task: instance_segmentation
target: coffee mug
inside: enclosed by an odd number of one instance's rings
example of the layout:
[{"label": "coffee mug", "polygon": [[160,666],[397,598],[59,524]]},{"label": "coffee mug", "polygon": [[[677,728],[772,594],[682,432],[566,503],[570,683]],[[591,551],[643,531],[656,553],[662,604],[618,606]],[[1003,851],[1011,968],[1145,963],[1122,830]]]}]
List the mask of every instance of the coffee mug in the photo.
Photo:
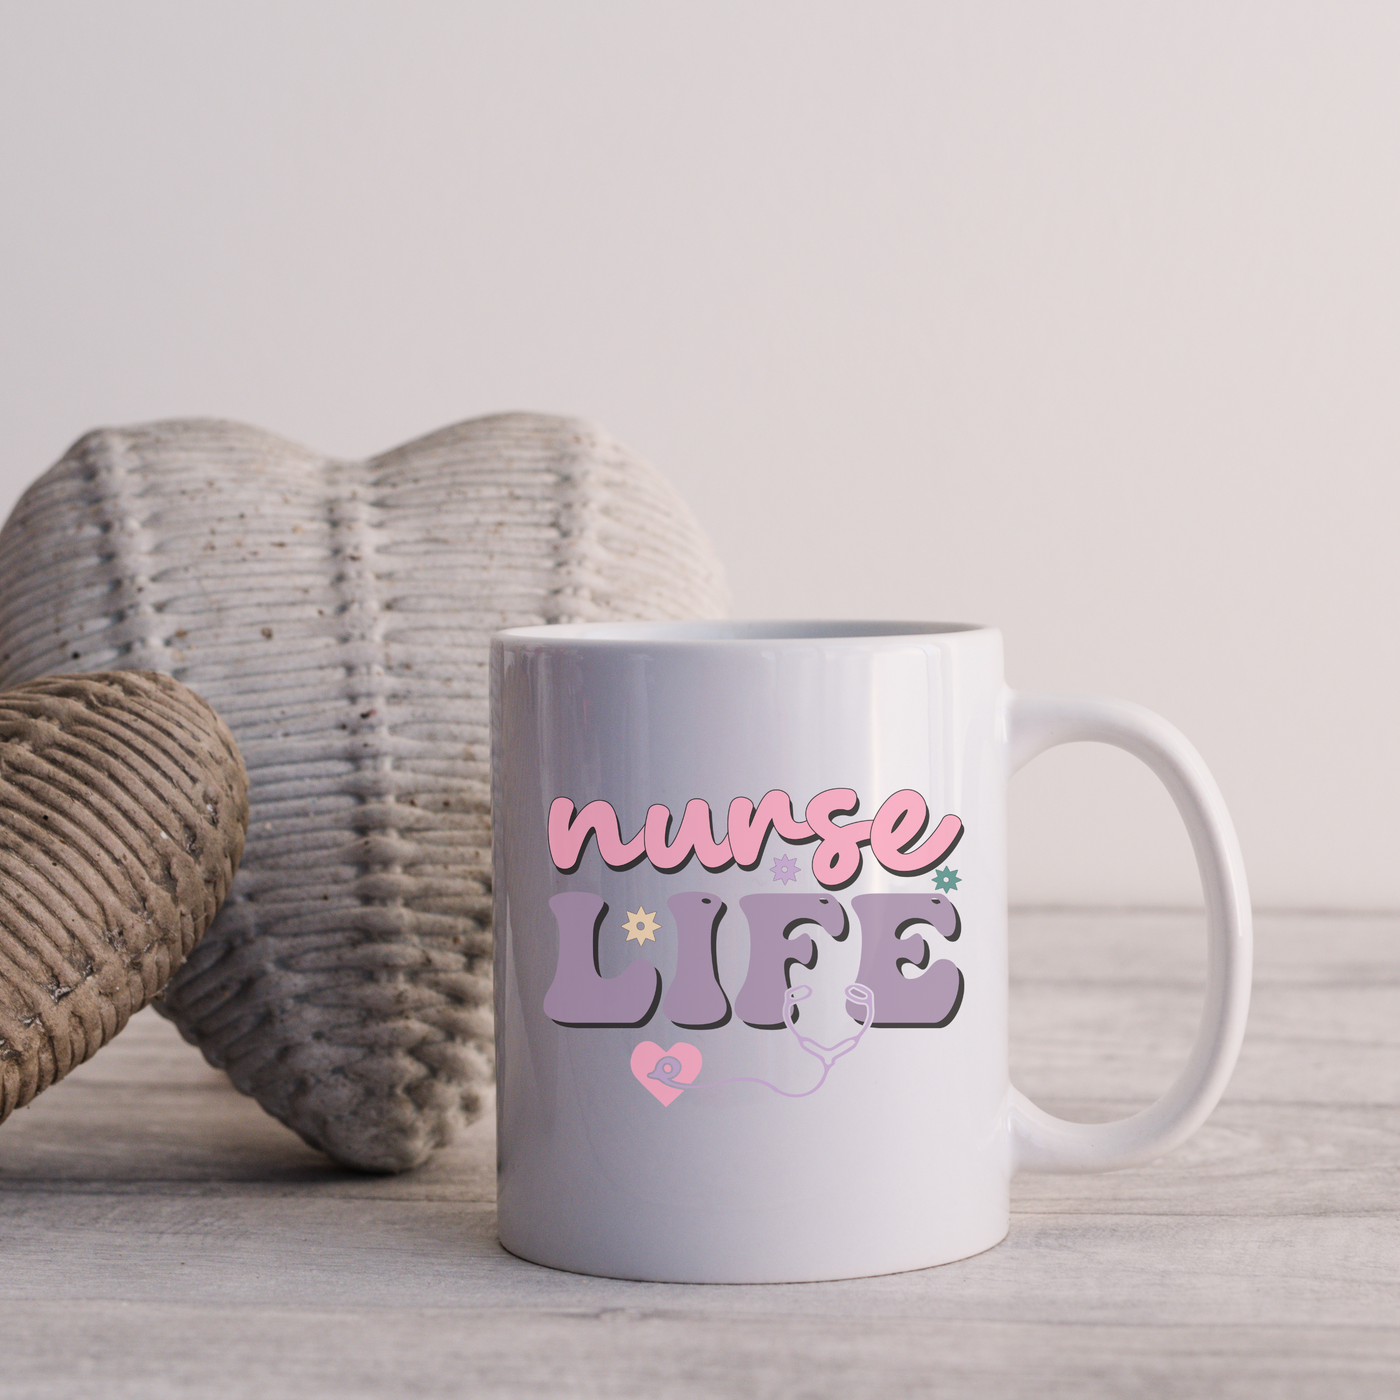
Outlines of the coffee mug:
[{"label": "coffee mug", "polygon": [[[723,1282],[823,1280],[917,1269],[977,1254],[1005,1237],[1015,1170],[1111,1170],[1157,1157],[1196,1130],[1217,1102],[1237,1058],[1248,1008],[1251,918],[1239,847],[1217,787],[1193,747],[1160,717],[1123,701],[1014,693],[1004,685],[1001,634],[991,627],[920,623],[708,623],[569,625],[513,629],[495,636],[491,653],[499,1234],[507,1251],[558,1269],[637,1280]],[[1078,739],[1110,743],[1137,755],[1165,782],[1190,833],[1206,898],[1209,952],[1204,1018],[1184,1072],[1156,1104],[1120,1122],[1090,1125],[1058,1120],[1009,1084],[1005,791],[1010,773],[1043,749]]]}]

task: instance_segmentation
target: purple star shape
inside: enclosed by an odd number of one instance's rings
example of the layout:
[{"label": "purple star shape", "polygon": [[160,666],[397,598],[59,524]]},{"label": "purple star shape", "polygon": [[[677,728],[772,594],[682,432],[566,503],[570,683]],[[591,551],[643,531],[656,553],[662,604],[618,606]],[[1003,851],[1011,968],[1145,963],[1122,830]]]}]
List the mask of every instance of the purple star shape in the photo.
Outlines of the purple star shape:
[{"label": "purple star shape", "polygon": [[796,881],[799,868],[798,863],[790,855],[784,854],[776,857],[771,868],[774,882],[779,881],[785,884]]}]

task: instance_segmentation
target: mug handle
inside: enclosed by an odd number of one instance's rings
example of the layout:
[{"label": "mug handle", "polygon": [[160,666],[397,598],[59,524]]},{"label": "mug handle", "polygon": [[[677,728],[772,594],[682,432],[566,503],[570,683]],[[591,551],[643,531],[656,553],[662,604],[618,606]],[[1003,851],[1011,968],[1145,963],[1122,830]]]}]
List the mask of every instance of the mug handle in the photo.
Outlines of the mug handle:
[{"label": "mug handle", "polygon": [[1207,914],[1208,955],[1204,1011],[1185,1069],[1158,1101],[1135,1115],[1105,1124],[1083,1124],[1060,1119],[1039,1108],[1012,1086],[1010,1110],[1014,1171],[1101,1171],[1136,1165],[1162,1155],[1186,1139],[1204,1122],[1219,1100],[1238,1058],[1248,1012],[1252,967],[1252,920],[1243,862],[1234,828],[1217,786],[1197,751],[1175,727],[1145,708],[1115,699],[1008,692],[1005,710],[1010,774],[1050,747],[1077,741],[1096,741],[1119,747],[1141,759],[1163,781],[1186,825],[1200,873]]}]

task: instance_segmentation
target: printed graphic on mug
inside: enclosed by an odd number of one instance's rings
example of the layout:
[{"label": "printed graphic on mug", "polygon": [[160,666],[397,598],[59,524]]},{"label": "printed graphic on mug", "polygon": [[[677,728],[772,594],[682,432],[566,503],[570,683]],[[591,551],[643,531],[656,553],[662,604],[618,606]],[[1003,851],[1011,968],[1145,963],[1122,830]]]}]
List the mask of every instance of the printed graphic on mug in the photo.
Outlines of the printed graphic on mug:
[{"label": "printed graphic on mug", "polygon": [[[945,862],[965,833],[962,820],[949,813],[930,832],[927,800],[911,788],[892,793],[868,821],[837,821],[858,812],[861,800],[853,788],[830,788],[811,796],[799,821],[789,793],[772,789],[758,803],[736,796],[728,806],[726,833],[716,842],[709,802],[688,800],[673,838],[673,813],[663,804],[651,804],[641,829],[625,842],[612,803],[595,798],[579,809],[571,796],[556,796],[548,809],[547,836],[551,862],[563,874],[577,873],[590,838],[607,868],[623,873],[645,862],[681,886],[666,898],[665,914],[640,902],[618,915],[597,891],[579,888],[558,893],[548,901],[558,932],[557,962],[542,1010],[559,1027],[581,1029],[647,1027],[659,1014],[680,1031],[718,1031],[736,1019],[751,1028],[789,1033],[814,1064],[811,1083],[779,1084],[754,1074],[705,1079],[701,1049],[683,1038],[666,1047],[646,1038],[632,1050],[627,1071],[664,1108],[695,1092],[751,1083],[790,1099],[816,1095],[841,1060],[856,1053],[868,1031],[947,1027],[958,1013],[964,994],[963,972],[948,958],[933,960],[928,928],[949,944],[961,937],[961,917],[949,896],[962,881]],[[819,945],[801,926],[810,924],[841,942],[852,932],[852,913],[860,934],[859,971],[843,991],[850,1032],[825,1044],[800,1030],[801,1004],[813,996],[811,985],[793,981],[794,968],[814,969]],[[714,874],[735,867],[755,873],[755,889],[737,900],[750,939],[747,972],[737,989],[722,986],[716,949],[722,925],[731,912],[722,898],[685,872],[693,863]],[[867,851],[885,872],[923,886],[837,898],[861,873]],[[599,951],[603,938],[637,943],[637,955],[612,977],[602,975]],[[645,951],[660,938],[672,939],[677,963],[669,987]],[[774,834],[787,845],[813,848],[806,866],[789,850],[778,852],[761,872],[767,842]]]}]

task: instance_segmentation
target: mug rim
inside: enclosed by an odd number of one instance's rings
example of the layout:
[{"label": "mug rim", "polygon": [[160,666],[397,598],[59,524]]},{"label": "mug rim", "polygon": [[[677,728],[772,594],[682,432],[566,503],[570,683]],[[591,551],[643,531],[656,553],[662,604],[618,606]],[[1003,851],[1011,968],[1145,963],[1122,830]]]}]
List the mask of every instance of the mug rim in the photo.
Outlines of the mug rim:
[{"label": "mug rim", "polygon": [[997,629],[982,623],[851,619],[712,619],[708,620],[557,623],[508,628],[495,632],[495,639],[506,642],[589,644],[624,643],[652,645],[765,645],[790,642],[910,642],[965,634],[993,632]]}]

